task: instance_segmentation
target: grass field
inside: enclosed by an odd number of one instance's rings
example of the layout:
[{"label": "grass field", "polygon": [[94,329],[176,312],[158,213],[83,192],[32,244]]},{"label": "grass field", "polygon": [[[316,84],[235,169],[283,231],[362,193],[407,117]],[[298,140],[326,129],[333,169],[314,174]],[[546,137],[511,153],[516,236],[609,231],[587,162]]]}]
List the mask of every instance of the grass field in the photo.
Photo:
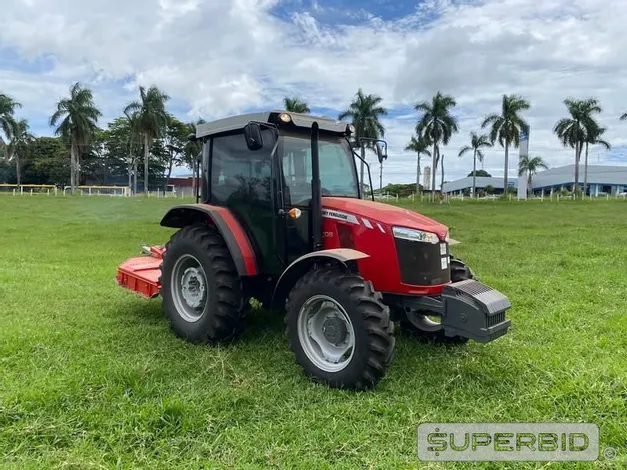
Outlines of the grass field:
[{"label": "grass field", "polygon": [[[387,375],[375,391],[363,393],[335,391],[306,380],[288,348],[280,315],[259,311],[241,342],[223,348],[190,345],[173,336],[162,317],[160,300],[146,301],[119,288],[114,281],[117,264],[138,253],[141,243],[163,243],[172,232],[157,224],[167,207],[181,201],[148,199],[1,196],[0,205],[0,467],[4,469],[179,468],[424,468],[416,456],[416,427],[423,421],[511,422],[591,422],[600,425],[602,451],[607,445],[617,449],[620,461],[573,465],[557,464],[549,468],[626,468],[627,458],[627,202],[506,203],[465,203],[411,207],[450,225],[452,237],[463,242],[452,251],[471,265],[482,281],[507,294],[513,304],[511,333],[491,344],[446,348],[423,345],[399,334],[395,359]],[[504,468],[496,464],[432,464],[429,468]],[[508,467],[537,468],[532,463]]]}]

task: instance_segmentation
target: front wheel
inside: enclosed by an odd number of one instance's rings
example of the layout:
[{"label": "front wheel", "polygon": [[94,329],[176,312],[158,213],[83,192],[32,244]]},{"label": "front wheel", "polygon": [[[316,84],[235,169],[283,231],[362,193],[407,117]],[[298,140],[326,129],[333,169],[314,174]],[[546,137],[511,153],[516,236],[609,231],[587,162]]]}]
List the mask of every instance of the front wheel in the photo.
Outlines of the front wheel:
[{"label": "front wheel", "polygon": [[241,282],[229,251],[221,235],[207,225],[193,225],[183,228],[175,233],[166,245],[161,268],[161,290],[164,311],[172,329],[178,336],[192,343],[209,343],[227,341],[235,338],[243,329],[246,304],[242,295]]},{"label": "front wheel", "polygon": [[326,383],[333,388],[365,389],[374,387],[384,376],[392,360],[395,342],[392,323],[389,318],[389,310],[381,301],[381,295],[373,290],[372,285],[359,276],[345,271],[338,267],[326,267],[310,271],[298,281],[290,293],[287,304],[286,322],[288,339],[298,361],[308,376]]}]

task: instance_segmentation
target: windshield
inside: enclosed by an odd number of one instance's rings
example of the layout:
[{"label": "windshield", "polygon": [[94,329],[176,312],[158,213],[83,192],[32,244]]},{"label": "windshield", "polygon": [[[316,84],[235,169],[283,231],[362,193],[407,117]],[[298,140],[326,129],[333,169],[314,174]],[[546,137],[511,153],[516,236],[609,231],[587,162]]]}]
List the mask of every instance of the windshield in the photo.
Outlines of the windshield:
[{"label": "windshield", "polygon": [[[358,198],[358,188],[353,155],[346,140],[339,137],[319,135],[319,161],[322,196],[333,196]],[[284,134],[279,139],[278,153],[281,159],[286,188],[285,201],[290,204],[305,203],[311,199],[311,184],[312,174],[311,151],[311,142],[309,134]]]}]

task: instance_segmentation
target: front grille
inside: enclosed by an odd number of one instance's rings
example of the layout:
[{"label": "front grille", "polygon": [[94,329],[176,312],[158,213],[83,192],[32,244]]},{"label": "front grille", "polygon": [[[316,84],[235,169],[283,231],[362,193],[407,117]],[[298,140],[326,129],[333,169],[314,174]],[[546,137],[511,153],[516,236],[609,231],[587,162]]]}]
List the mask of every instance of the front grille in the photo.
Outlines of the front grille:
[{"label": "front grille", "polygon": [[[439,243],[435,244],[412,241],[396,238],[395,239],[397,254],[401,277],[401,281],[406,284],[421,286],[426,286],[444,284],[450,281],[450,274],[448,244]],[[441,254],[441,245],[445,245],[445,254]]]},{"label": "front grille", "polygon": [[487,326],[488,328],[503,322],[505,321],[505,312],[500,312],[498,313],[487,317]]}]

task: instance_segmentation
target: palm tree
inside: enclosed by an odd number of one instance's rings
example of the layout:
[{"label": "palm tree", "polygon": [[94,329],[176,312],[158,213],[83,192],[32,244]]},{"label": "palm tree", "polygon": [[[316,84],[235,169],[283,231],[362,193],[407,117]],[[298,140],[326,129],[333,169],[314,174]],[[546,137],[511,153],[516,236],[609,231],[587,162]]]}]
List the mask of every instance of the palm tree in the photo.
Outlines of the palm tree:
[{"label": "palm tree", "polygon": [[[196,178],[198,162],[197,158],[202,150],[202,145],[201,141],[190,141],[188,140],[185,145],[184,150],[184,155],[183,155],[185,163],[192,169],[193,175],[193,185],[192,187],[194,196],[198,193],[197,188],[197,182]],[[187,124],[188,133],[196,135],[198,125],[206,122],[202,119]]]},{"label": "palm tree", "polygon": [[404,150],[407,151],[412,151],[417,153],[416,195],[418,196],[420,193],[420,186],[421,164],[421,157],[423,154],[430,158],[431,153],[428,149],[431,143],[424,136],[420,135],[418,136],[412,136],[411,139],[407,145]]},{"label": "palm tree", "polygon": [[536,174],[539,169],[547,169],[547,166],[541,157],[536,157],[522,156],[519,162],[518,172],[518,176],[522,176],[527,173],[527,181],[528,193],[531,194],[532,190],[532,178],[534,174]]},{"label": "palm tree", "polygon": [[169,96],[160,91],[154,84],[146,90],[142,85],[139,89],[140,93],[140,100],[134,101],[127,105],[124,111],[127,115],[131,113],[137,113],[137,129],[143,135],[144,145],[144,192],[148,196],[149,164],[150,149],[154,139],[162,136],[166,129],[168,117],[165,108],[166,101],[169,100]]},{"label": "palm tree", "polygon": [[138,112],[133,113],[125,113],[125,127],[128,134],[128,150],[129,154],[128,159],[128,181],[129,191],[132,187],[132,194],[137,194],[137,171],[138,161],[135,153],[136,145],[141,139],[139,128],[139,123]]},{"label": "palm tree", "polygon": [[9,129],[8,137],[9,141],[7,146],[8,154],[15,159],[17,182],[17,186],[21,185],[21,166],[29,151],[29,146],[35,138],[29,131],[29,126],[27,120],[21,119],[17,121],[14,121]]},{"label": "palm tree", "polygon": [[80,152],[93,141],[98,128],[97,121],[101,113],[94,104],[92,91],[77,82],[70,87],[70,97],[61,99],[57,104],[57,109],[50,119],[50,126],[56,126],[55,134],[63,137],[70,145],[70,181],[72,193],[75,193],[77,184],[80,180]]},{"label": "palm tree", "polygon": [[[0,93],[0,130],[2,130],[5,136],[8,137],[15,122],[13,116],[14,110],[17,108],[21,108],[21,104],[12,99],[10,96]],[[5,156],[5,159],[8,159],[8,149],[1,135],[0,137],[0,144],[2,144]]]},{"label": "palm tree", "polygon": [[10,132],[12,124],[14,123],[13,115],[16,108],[21,108],[21,104],[17,102],[7,95],[0,92],[0,128],[7,137]]},{"label": "palm tree", "polygon": [[476,198],[476,164],[477,160],[483,163],[484,157],[483,148],[493,147],[492,146],[487,135],[479,135],[475,132],[471,132],[471,144],[462,148],[457,156],[461,157],[467,153],[473,151],[473,174],[472,197]]},{"label": "palm tree", "polygon": [[438,91],[431,101],[425,101],[415,105],[415,110],[423,112],[417,124],[416,129],[419,135],[423,135],[430,141],[433,146],[432,159],[432,200],[434,200],[436,173],[439,160],[439,144],[447,145],[453,133],[458,131],[457,121],[450,113],[452,108],[456,106],[456,102],[452,96],[448,95],[444,95]]},{"label": "palm tree", "polygon": [[[343,120],[350,117],[355,128],[355,144],[361,148],[361,156],[365,161],[365,148],[374,148],[374,142],[371,140],[360,140],[361,138],[374,139],[379,139],[384,138],[385,128],[379,120],[380,117],[387,115],[387,110],[381,106],[382,98],[376,95],[365,95],[360,87],[354,99],[346,110],[339,115],[338,119]],[[362,160],[360,172],[360,180],[362,187],[362,195],[364,192],[364,176],[365,166]]]},{"label": "palm tree", "polygon": [[595,136],[598,132],[598,125],[592,116],[593,113],[600,113],[602,110],[597,99],[591,99],[581,100],[565,99],[564,102],[571,117],[560,119],[555,125],[553,131],[558,137],[564,146],[574,148],[575,154],[575,170],[574,193],[576,194],[579,190],[579,169],[580,159],[584,144],[589,140],[588,135]]},{"label": "palm tree", "polygon": [[442,154],[440,159],[441,173],[441,185],[440,189],[442,195],[443,192],[444,176],[444,154]]},{"label": "palm tree", "polygon": [[588,164],[588,155],[589,145],[600,145],[607,150],[611,150],[611,145],[606,141],[602,139],[602,135],[603,135],[606,129],[597,125],[596,122],[588,130],[585,146],[584,174],[584,188],[583,186],[584,195],[587,194],[587,186]]},{"label": "palm tree", "polygon": [[303,101],[296,97],[290,98],[285,96],[284,101],[284,107],[286,111],[297,113],[309,113],[310,110],[306,102]]},{"label": "palm tree", "polygon": [[516,95],[503,95],[501,114],[491,114],[486,117],[482,124],[482,128],[490,126],[490,140],[493,145],[498,140],[499,144],[505,148],[504,171],[504,184],[503,182],[504,193],[506,193],[508,186],[509,148],[511,144],[517,149],[520,144],[520,134],[523,132],[528,134],[529,130],[529,124],[518,114],[522,111],[530,109],[530,103],[524,99]]}]

